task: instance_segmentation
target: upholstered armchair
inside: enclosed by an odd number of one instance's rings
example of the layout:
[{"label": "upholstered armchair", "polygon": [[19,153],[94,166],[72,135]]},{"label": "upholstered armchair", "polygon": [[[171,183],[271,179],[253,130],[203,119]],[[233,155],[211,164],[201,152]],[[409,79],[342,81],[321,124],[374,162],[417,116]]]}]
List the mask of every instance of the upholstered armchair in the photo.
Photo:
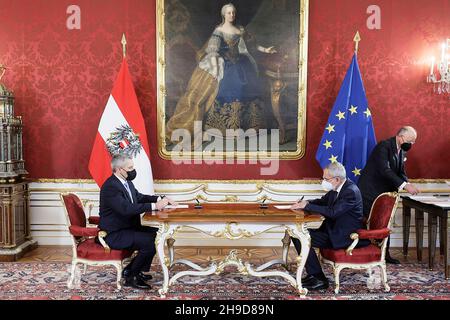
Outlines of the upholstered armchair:
[{"label": "upholstered armchair", "polygon": [[[88,219],[89,224],[93,224],[95,226],[87,226],[85,212],[81,201],[77,195],[73,193],[64,193],[60,195],[65,212],[68,229],[71,236],[73,253],[72,259],[71,274],[67,285],[71,290],[74,285],[76,267],[79,263],[84,265],[84,274],[86,271],[86,267],[89,266],[113,265],[117,270],[117,288],[121,290],[121,283],[123,260],[131,256],[132,252],[125,250],[111,250],[104,240],[106,232],[102,231],[96,226],[99,222],[99,217],[90,216]],[[95,243],[95,237],[98,237],[101,244]]]},{"label": "upholstered armchair", "polygon": [[[338,294],[340,284],[339,279],[339,275],[342,269],[346,268],[357,269],[368,269],[370,275],[373,267],[380,267],[382,282],[386,292],[390,291],[387,281],[386,265],[385,261],[386,247],[390,231],[391,224],[398,205],[399,197],[397,193],[383,193],[376,198],[372,206],[367,223],[367,229],[360,229],[355,233],[351,234],[352,244],[346,249],[321,249],[320,251],[323,263],[331,264],[334,270],[335,284],[335,293]],[[362,239],[366,239],[371,241],[370,245],[358,248],[358,242]]]}]

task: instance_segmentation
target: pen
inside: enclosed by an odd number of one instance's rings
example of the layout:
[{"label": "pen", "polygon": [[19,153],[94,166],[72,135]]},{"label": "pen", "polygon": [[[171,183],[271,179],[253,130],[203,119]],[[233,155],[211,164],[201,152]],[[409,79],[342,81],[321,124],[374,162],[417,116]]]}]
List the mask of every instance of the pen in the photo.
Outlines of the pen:
[{"label": "pen", "polygon": [[297,202],[297,203],[301,202],[304,198],[304,196],[302,196]]}]

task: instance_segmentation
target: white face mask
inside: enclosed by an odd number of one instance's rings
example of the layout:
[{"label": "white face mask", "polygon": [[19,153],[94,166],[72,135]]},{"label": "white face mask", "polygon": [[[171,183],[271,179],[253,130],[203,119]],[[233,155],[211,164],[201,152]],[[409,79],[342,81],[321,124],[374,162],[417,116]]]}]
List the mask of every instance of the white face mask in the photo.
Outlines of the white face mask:
[{"label": "white face mask", "polygon": [[329,191],[333,190],[333,185],[329,182],[325,180],[322,180],[321,187],[322,185],[322,187],[325,191]]}]

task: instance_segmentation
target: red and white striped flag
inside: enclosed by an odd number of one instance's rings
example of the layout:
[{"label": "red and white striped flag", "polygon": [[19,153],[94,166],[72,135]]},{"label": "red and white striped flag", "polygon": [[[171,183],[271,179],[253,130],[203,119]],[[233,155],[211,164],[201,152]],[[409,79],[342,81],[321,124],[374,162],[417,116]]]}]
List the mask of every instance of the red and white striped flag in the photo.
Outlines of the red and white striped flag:
[{"label": "red and white striped flag", "polygon": [[117,78],[112,91],[101,118],[91,155],[89,163],[89,171],[100,188],[106,179],[112,174],[110,163],[113,154],[118,153],[125,153],[132,156],[137,173],[137,176],[133,182],[138,191],[145,194],[154,194],[152,170],[151,169],[149,147],[144,121],[130,75],[126,59],[124,58]]}]

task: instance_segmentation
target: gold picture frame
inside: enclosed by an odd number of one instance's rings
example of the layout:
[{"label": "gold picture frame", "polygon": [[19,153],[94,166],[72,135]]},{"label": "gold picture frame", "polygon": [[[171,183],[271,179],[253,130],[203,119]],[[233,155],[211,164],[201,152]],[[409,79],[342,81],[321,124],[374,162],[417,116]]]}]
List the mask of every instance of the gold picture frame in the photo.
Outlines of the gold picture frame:
[{"label": "gold picture frame", "polygon": [[[308,48],[308,24],[309,0],[289,0],[283,1],[261,0],[260,3],[271,2],[274,6],[298,4],[298,12],[291,12],[294,18],[298,20],[298,32],[294,35],[288,33],[285,40],[292,36],[299,41],[295,46],[297,53],[289,55],[285,53],[278,55],[278,64],[274,63],[270,68],[264,68],[264,76],[267,83],[265,93],[269,98],[270,107],[265,108],[272,112],[282,135],[281,147],[276,151],[250,151],[216,152],[211,155],[203,150],[185,152],[184,157],[191,159],[215,159],[219,157],[225,159],[232,157],[238,159],[268,159],[297,160],[305,156],[306,142],[307,74]],[[157,111],[158,153],[163,159],[170,160],[175,159],[169,147],[166,131],[167,122],[170,118],[168,107],[170,105],[173,111],[177,95],[171,95],[173,79],[178,80],[179,76],[174,74],[173,70],[178,70],[182,73],[181,69],[176,69],[176,59],[170,57],[168,53],[176,52],[174,48],[182,42],[184,46],[179,51],[191,51],[192,55],[198,53],[199,45],[195,46],[189,37],[184,37],[181,29],[175,29],[185,27],[198,17],[197,13],[192,19],[189,12],[186,8],[174,9],[181,5],[190,5],[187,0],[156,0],[157,66]],[[283,97],[283,91],[291,83],[295,84],[290,87],[291,96],[297,97],[297,102],[293,109],[292,125],[289,132],[289,126],[279,125],[284,122],[280,115],[283,111],[280,102]],[[283,63],[289,59],[295,59],[298,69],[293,72],[279,69],[284,67]],[[284,140],[289,147],[283,148]],[[176,35],[168,39],[169,34]],[[296,43],[294,40],[286,43]],[[275,117],[277,110],[279,118]],[[292,133],[289,139],[287,133]],[[201,43],[206,43],[203,38]],[[193,1],[197,3],[203,0]],[[210,0],[204,0],[210,4]]]}]

